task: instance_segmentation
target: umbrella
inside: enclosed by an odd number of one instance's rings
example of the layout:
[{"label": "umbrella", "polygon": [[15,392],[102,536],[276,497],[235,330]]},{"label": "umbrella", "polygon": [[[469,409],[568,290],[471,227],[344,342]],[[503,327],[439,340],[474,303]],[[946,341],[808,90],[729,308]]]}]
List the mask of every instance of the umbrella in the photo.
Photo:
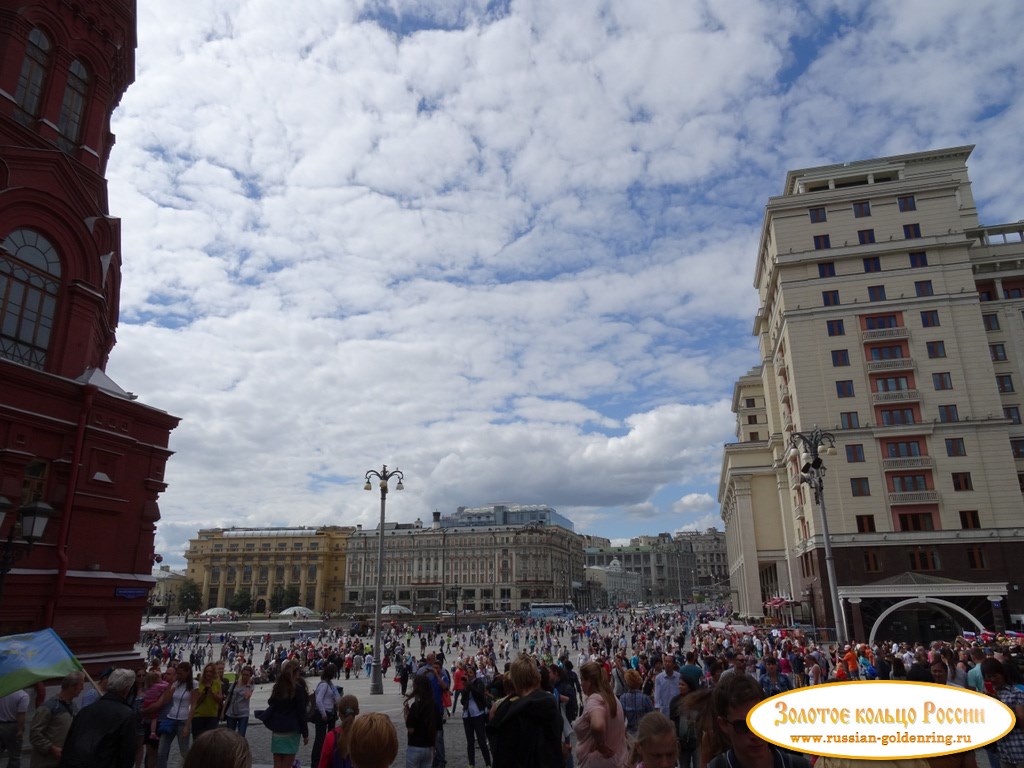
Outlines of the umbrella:
[{"label": "umbrella", "polygon": [[306,618],[315,616],[315,612],[312,610],[304,606],[292,606],[281,611],[279,615],[286,616],[293,616],[301,618]]},{"label": "umbrella", "polygon": [[381,612],[382,615],[410,615],[414,613],[411,609],[401,605],[394,604],[382,607]]},{"label": "umbrella", "polygon": [[221,607],[216,607],[205,610],[199,615],[202,617],[219,617],[230,616],[232,612],[228,609]]}]

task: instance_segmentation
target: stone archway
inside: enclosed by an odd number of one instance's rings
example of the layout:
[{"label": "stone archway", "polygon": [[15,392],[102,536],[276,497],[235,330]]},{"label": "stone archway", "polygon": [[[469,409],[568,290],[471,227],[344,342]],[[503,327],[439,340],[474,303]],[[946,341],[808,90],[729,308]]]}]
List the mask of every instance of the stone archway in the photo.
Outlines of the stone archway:
[{"label": "stone archway", "polygon": [[912,597],[900,601],[887,608],[880,614],[872,625],[868,640],[869,645],[874,645],[876,632],[888,616],[903,607],[921,603],[933,603],[938,604],[957,612],[964,616],[975,625],[979,632],[984,631],[985,627],[977,618],[960,606],[947,600],[934,597]]}]

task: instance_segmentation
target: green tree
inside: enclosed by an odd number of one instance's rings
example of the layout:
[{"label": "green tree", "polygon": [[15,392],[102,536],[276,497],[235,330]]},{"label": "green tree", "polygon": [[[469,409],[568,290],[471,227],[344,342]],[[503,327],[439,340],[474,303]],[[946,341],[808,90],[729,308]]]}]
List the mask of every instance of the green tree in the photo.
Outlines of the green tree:
[{"label": "green tree", "polygon": [[201,610],[201,590],[198,584],[194,580],[186,579],[181,586],[176,605],[179,612],[187,611],[194,612]]},{"label": "green tree", "polygon": [[234,593],[227,607],[231,610],[239,614],[249,614],[252,609],[252,595],[248,589],[243,589]]},{"label": "green tree", "polygon": [[299,588],[294,585],[290,585],[284,588],[284,603],[281,609],[293,606],[299,605]]},{"label": "green tree", "polygon": [[285,591],[283,586],[277,584],[270,596],[269,603],[271,611],[276,613],[281,611],[287,605],[284,601],[285,597]]}]

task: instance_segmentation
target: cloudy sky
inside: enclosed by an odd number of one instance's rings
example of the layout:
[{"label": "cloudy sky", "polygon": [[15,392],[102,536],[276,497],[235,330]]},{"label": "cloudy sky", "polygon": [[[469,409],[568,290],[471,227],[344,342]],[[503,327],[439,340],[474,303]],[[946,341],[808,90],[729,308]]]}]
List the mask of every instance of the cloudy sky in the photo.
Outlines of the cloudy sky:
[{"label": "cloudy sky", "polygon": [[363,474],[386,463],[405,472],[405,492],[389,496],[389,518],[406,521],[498,501],[550,504],[574,520],[578,531],[617,538],[719,524],[716,494],[723,444],[735,438],[730,401],[733,381],[759,361],[751,328],[757,300],[752,284],[757,235],[767,196],[780,193],[787,169],[973,143],[970,168],[983,224],[1024,217],[1021,144],[1024,5],[1004,0],[953,1],[439,0],[182,0],[139,3],[137,77],[113,119],[117,141],[109,167],[111,213],[123,219],[122,319],[108,374],[147,403],[184,419],[173,435],[157,548],[175,566],[197,528],[214,525],[376,524],[379,496],[362,491]]}]

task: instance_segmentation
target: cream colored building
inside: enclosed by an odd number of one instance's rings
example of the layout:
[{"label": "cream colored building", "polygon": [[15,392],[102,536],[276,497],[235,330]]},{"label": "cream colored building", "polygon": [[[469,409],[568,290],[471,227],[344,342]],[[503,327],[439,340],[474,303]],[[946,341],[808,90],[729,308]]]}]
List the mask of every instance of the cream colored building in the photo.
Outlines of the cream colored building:
[{"label": "cream colored building", "polygon": [[354,528],[338,526],[319,527],[202,529],[191,542],[185,556],[188,562],[187,575],[201,587],[202,609],[227,606],[235,593],[244,589],[251,593],[255,613],[269,612],[272,597],[276,589],[298,588],[300,604],[319,612],[339,610],[344,597],[347,541]]},{"label": "cream colored building", "polygon": [[820,512],[790,445],[795,432],[810,433],[816,426],[835,436],[836,456],[825,456],[824,493],[842,607],[852,636],[948,637],[960,629],[999,628],[1024,618],[1018,559],[1024,548],[1024,509],[1019,478],[1024,470],[1024,435],[1020,415],[1024,378],[1024,224],[980,227],[966,164],[973,147],[954,148],[791,171],[781,195],[768,200],[753,274],[761,305],[753,321],[762,360],[735,384],[736,442],[726,445],[719,492],[736,611],[747,618],[777,613],[764,604],[781,600],[788,608],[779,618],[835,626],[826,574]]}]

